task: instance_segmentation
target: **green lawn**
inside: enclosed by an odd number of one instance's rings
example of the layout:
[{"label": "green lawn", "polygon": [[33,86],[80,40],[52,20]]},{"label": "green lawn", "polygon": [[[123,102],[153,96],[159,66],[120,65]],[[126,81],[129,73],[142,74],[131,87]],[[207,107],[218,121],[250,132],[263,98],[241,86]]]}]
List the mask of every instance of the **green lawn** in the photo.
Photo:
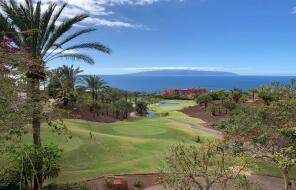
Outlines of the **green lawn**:
[{"label": "green lawn", "polygon": [[[67,141],[63,136],[59,136],[51,132],[47,126],[42,126],[42,139],[46,142],[58,143],[63,150],[62,161],[61,160],[62,170],[60,176],[52,181],[61,183],[78,181],[108,174],[144,172],[151,172],[156,171],[163,155],[168,147],[179,142],[188,143],[196,143],[192,141],[194,136],[199,135],[204,139],[212,136],[192,128],[186,125],[177,123],[167,118],[144,118],[132,119],[109,124],[105,124],[80,120],[67,120],[65,121],[74,138]],[[180,106],[164,108],[161,109],[177,115],[175,110],[180,108]],[[24,141],[31,142],[31,135],[26,135]],[[180,113],[178,117],[181,119],[189,119],[186,116]],[[192,118],[194,122],[202,122],[202,121]],[[186,106],[190,102],[185,102],[181,104]]]},{"label": "green lawn", "polygon": [[150,105],[149,108],[159,114],[167,112],[169,112],[169,114],[168,118],[173,118],[182,120],[193,123],[194,124],[200,124],[205,122],[200,119],[191,117],[190,117],[183,113],[178,111],[179,110],[180,110],[187,107],[196,105],[197,104],[193,101],[191,100],[165,100],[160,103],[173,103],[177,104],[176,106],[166,107],[160,107],[158,103],[156,104]]},{"label": "green lawn", "polygon": [[[107,124],[78,120],[64,120],[73,136],[72,140],[67,140],[63,137],[51,132],[47,125],[42,125],[42,138],[44,143],[52,142],[60,145],[63,150],[61,163],[62,171],[59,177],[50,181],[59,183],[74,182],[105,175],[125,173],[139,173],[156,171],[166,150],[170,146],[180,142],[185,143],[196,143],[192,141],[194,136],[199,135],[203,139],[215,138],[211,135],[191,128],[187,125],[181,124],[170,119],[173,118],[198,124],[203,122],[202,120],[190,117],[176,110],[196,104],[192,101],[169,100],[164,103],[177,103],[177,106],[169,107],[160,107],[157,103],[149,107],[158,113],[169,112],[169,117],[147,118],[143,118],[131,119],[114,123]],[[280,176],[280,171],[275,168],[272,164],[262,162],[252,169],[256,174]],[[29,134],[24,137],[26,142],[30,143],[32,138]],[[292,177],[296,176],[295,169],[291,174]]]}]

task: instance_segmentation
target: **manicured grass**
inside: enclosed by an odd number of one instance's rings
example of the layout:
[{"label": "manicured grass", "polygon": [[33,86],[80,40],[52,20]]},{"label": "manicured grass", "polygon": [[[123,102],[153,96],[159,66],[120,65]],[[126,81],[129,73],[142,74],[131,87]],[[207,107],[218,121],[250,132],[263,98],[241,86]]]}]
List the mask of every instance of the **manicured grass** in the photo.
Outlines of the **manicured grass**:
[{"label": "manicured grass", "polygon": [[[169,112],[169,117],[145,118],[131,119],[114,123],[106,124],[81,120],[64,120],[73,137],[71,140],[66,140],[66,138],[51,132],[51,129],[46,125],[42,125],[42,135],[43,143],[48,143],[50,142],[58,144],[63,150],[61,165],[61,173],[58,178],[46,182],[52,182],[63,183],[80,181],[104,175],[127,173],[134,173],[153,172],[157,170],[167,148],[177,143],[182,143],[193,144],[192,138],[197,135],[201,136],[202,140],[216,138],[211,135],[191,128],[187,125],[176,122],[170,119],[173,118],[197,124],[204,122],[199,119],[190,117],[178,111],[184,107],[192,106],[196,104],[192,101],[169,100],[164,103],[177,103],[177,106],[167,107],[160,107],[157,103],[149,107],[158,113]],[[260,162],[251,169],[256,174],[262,175],[281,176],[281,172],[270,163]],[[29,134],[23,138],[27,143],[31,142],[32,136]],[[295,169],[291,171],[291,177],[295,178],[296,174]]]},{"label": "manicured grass", "polygon": [[157,113],[159,114],[167,112],[169,112],[169,114],[168,118],[173,118],[182,120],[193,123],[194,124],[199,124],[204,123],[204,121],[200,119],[191,117],[183,113],[178,111],[179,110],[180,110],[187,107],[196,105],[196,103],[194,101],[190,100],[165,100],[160,103],[171,103],[176,104],[176,106],[172,106],[166,107],[159,106],[159,104],[155,104],[151,105],[150,106],[149,108],[153,110]]},{"label": "manicured grass", "polygon": [[[78,120],[64,120],[74,138],[67,141],[64,136],[59,136],[52,132],[48,126],[42,125],[42,138],[44,143],[52,142],[60,145],[63,150],[62,161],[61,160],[62,171],[59,177],[50,181],[61,183],[79,181],[103,175],[126,173],[145,172],[152,172],[157,170],[164,154],[168,147],[180,142],[189,144],[193,143],[193,137],[199,135],[203,139],[212,138],[212,136],[203,132],[193,129],[186,125],[174,122],[168,118],[158,117],[160,118],[145,118],[131,119],[114,123],[107,124]],[[24,138],[26,142],[31,142],[31,135],[26,135]],[[167,107],[169,112],[177,115],[174,109]],[[185,118],[181,113],[178,118]]]},{"label": "manicured grass", "polygon": [[[253,167],[251,168],[253,173],[259,175],[273,176],[282,177],[282,173],[281,172],[273,163],[269,161],[257,160]],[[295,179],[296,179],[296,167],[292,167],[294,168],[290,169],[289,174],[290,178]]]}]

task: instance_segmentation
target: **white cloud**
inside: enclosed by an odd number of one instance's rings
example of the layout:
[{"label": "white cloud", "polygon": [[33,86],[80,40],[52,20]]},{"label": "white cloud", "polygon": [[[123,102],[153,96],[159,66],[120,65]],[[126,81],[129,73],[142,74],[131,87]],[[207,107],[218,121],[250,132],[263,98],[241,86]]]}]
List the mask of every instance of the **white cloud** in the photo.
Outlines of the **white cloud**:
[{"label": "white cloud", "polygon": [[[66,10],[65,8],[61,17],[66,18],[72,17],[79,14],[87,14],[91,16],[76,27],[82,27],[85,25],[91,25],[100,26],[113,27],[136,28],[149,29],[149,27],[141,24],[137,24],[129,22],[116,18],[116,13],[110,10],[114,6],[130,5],[133,6],[141,6],[150,5],[159,2],[166,2],[173,1],[182,2],[186,0],[42,0],[42,10],[45,11],[49,3],[55,2],[59,5],[63,3],[68,3]],[[15,0],[21,3],[24,3],[24,0]]]},{"label": "white cloud", "polygon": [[[46,10],[47,5],[50,3],[55,2],[59,4],[64,3],[68,3],[67,7],[62,14],[63,18],[67,18],[72,17],[78,14],[87,14],[91,16],[81,23],[87,25],[92,25],[101,26],[114,27],[137,28],[145,28],[145,26],[138,24],[127,22],[116,18],[116,13],[110,10],[114,6],[120,6],[124,5],[139,6],[150,5],[158,2],[165,1],[177,1],[181,2],[184,0],[42,0],[43,6],[43,10]],[[23,0],[19,0],[17,1],[23,2]]]},{"label": "white cloud", "polygon": [[90,18],[85,19],[84,23],[86,24],[90,24],[98,26],[102,26],[115,27],[121,27],[132,28],[136,28],[137,26],[133,24],[125,22],[119,21],[111,20],[100,18],[88,17]]},{"label": "white cloud", "polygon": [[295,7],[293,8],[292,9],[291,14],[296,14],[296,7]]}]

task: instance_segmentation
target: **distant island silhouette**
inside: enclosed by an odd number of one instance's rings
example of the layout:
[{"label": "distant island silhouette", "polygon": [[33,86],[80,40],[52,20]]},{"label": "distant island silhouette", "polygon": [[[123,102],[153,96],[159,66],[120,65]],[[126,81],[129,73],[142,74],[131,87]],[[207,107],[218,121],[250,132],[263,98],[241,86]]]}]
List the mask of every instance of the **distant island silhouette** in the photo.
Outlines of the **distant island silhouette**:
[{"label": "distant island silhouette", "polygon": [[179,70],[175,69],[177,70],[160,70],[146,71],[134,73],[126,74],[123,75],[134,76],[238,76],[238,74],[230,72],[218,71],[207,71],[189,70]]}]

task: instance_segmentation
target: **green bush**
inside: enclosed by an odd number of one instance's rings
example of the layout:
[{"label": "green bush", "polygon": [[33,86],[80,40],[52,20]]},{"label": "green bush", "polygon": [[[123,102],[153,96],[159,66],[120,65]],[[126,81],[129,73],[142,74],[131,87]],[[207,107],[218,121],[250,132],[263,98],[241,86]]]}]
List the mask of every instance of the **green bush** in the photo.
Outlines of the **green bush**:
[{"label": "green bush", "polygon": [[217,122],[213,122],[211,125],[211,127],[218,129],[226,129],[227,125],[226,127],[226,123],[224,119],[221,120]]},{"label": "green bush", "polygon": [[193,139],[193,141],[197,143],[201,143],[201,137],[199,136],[195,136]]},{"label": "green bush", "polygon": [[159,116],[164,117],[168,117],[169,116],[169,112],[164,112],[159,114],[161,115]]},{"label": "green bush", "polygon": [[225,108],[230,111],[234,111],[232,110],[236,109],[237,106],[234,102],[230,101],[225,101],[223,105],[224,107]]},{"label": "green bush", "polygon": [[135,180],[133,183],[134,188],[135,187],[139,187],[138,188],[142,186],[143,184],[144,183],[140,180]]},{"label": "green bush", "polygon": [[20,183],[19,185],[20,180],[20,176],[17,171],[4,169],[0,171],[0,190],[12,190],[19,189]]}]

